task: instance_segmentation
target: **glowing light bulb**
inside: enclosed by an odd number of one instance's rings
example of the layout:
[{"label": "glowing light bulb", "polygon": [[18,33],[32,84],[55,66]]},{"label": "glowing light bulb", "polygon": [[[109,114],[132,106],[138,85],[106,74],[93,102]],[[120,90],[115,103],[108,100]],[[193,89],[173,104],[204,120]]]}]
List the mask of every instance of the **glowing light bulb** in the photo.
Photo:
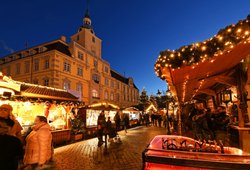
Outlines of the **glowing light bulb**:
[{"label": "glowing light bulb", "polygon": [[227,32],[231,32],[232,30],[233,29],[229,28],[228,27]]},{"label": "glowing light bulb", "polygon": [[222,35],[221,37],[220,35],[218,39],[220,40],[218,41],[220,41],[224,40],[223,39]]},{"label": "glowing light bulb", "polygon": [[244,35],[245,33],[245,35],[249,35],[249,31],[245,31]]},{"label": "glowing light bulb", "polygon": [[202,51],[204,51],[206,50],[206,46],[202,46],[201,50],[202,48]]},{"label": "glowing light bulb", "polygon": [[237,31],[237,33],[240,33],[242,30],[240,27]]}]

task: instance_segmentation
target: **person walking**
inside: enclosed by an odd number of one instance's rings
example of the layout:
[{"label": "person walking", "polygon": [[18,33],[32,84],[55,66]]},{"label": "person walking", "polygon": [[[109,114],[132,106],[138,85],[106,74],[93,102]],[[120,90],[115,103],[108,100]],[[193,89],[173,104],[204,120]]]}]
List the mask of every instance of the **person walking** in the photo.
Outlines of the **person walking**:
[{"label": "person walking", "polygon": [[120,129],[120,123],[121,121],[119,112],[117,112],[114,118],[116,127],[116,128],[117,133]]},{"label": "person walking", "polygon": [[124,127],[125,133],[127,133],[127,129],[129,126],[129,117],[126,113],[124,116]]},{"label": "person walking", "polygon": [[103,132],[106,127],[106,122],[104,112],[103,110],[99,115],[98,117],[97,124],[97,131],[98,143],[98,147],[99,147],[104,143],[103,138]]},{"label": "person walking", "polygon": [[18,162],[19,158],[21,158],[23,154],[23,149],[22,142],[16,137],[12,135],[10,135],[10,131],[13,126],[14,126],[14,122],[13,120],[9,120],[2,118],[0,118],[0,169],[3,170],[17,170],[18,168]]},{"label": "person walking", "polygon": [[12,107],[11,105],[7,104],[2,104],[0,107],[0,117],[5,119],[7,120],[11,119],[14,123],[14,124],[11,128],[9,132],[9,134],[10,134],[17,137],[22,141],[23,139],[21,133],[22,129],[23,129],[19,122],[17,121],[15,117],[12,113],[13,108]]},{"label": "person walking", "polygon": [[50,160],[52,157],[53,152],[52,151],[52,138],[51,129],[48,123],[47,122],[47,118],[43,116],[37,116],[35,119],[34,126],[29,134],[26,139],[26,143],[24,159],[24,165],[26,166],[30,166],[32,169],[41,168],[41,169],[46,167],[46,162]]}]

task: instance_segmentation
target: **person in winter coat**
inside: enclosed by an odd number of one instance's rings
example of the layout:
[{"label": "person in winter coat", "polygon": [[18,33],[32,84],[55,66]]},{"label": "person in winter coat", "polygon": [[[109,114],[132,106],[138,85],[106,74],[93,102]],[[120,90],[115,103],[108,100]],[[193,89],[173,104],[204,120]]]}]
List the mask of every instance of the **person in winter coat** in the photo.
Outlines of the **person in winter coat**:
[{"label": "person in winter coat", "polygon": [[129,126],[129,117],[126,113],[124,116],[124,121],[123,119],[124,123],[124,127],[125,133],[127,133],[127,129]]},{"label": "person in winter coat", "polygon": [[117,133],[120,129],[120,125],[121,121],[119,112],[117,112],[114,118],[116,127],[116,128]]},{"label": "person in winter coat", "polygon": [[17,137],[22,141],[22,137],[21,132],[23,128],[21,127],[20,123],[16,120],[14,115],[12,114],[12,110],[13,110],[12,106],[8,104],[2,104],[0,107],[0,117],[6,119],[10,119],[14,121],[14,125],[11,128],[9,134]]},{"label": "person in winter coat", "polygon": [[26,145],[24,159],[24,165],[26,166],[30,165],[33,169],[37,167],[38,167],[42,168],[46,162],[50,160],[52,156],[52,138],[51,129],[48,123],[47,122],[47,118],[43,116],[37,116],[35,120],[35,123],[33,128],[29,135],[27,136],[26,141]]},{"label": "person in winter coat", "polygon": [[14,125],[14,121],[10,120],[7,120],[3,118],[0,118],[0,169],[3,170],[17,170],[18,168],[18,162],[19,158],[21,158],[23,154],[23,149],[21,141],[16,137],[12,135],[9,135],[10,130],[13,126]]},{"label": "person in winter coat", "polygon": [[[99,148],[104,142],[103,139],[103,135],[104,131],[106,128],[106,121],[104,113],[104,111],[102,111],[98,117],[97,124],[97,130],[98,144]],[[106,137],[105,135],[105,139],[106,141]]]}]

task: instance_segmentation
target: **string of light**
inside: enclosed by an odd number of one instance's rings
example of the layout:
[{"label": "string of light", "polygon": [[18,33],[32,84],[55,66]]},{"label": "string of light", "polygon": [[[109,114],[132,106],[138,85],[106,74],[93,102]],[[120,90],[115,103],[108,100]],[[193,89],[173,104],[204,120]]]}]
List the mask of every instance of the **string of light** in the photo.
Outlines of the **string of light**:
[{"label": "string of light", "polygon": [[230,25],[225,28],[220,30],[216,35],[209,39],[202,42],[198,42],[194,44],[183,46],[178,49],[173,51],[169,50],[164,51],[160,52],[160,54],[155,64],[154,68],[156,75],[162,79],[166,79],[162,74],[161,69],[165,67],[171,68],[172,70],[179,69],[184,66],[192,66],[192,68],[195,68],[195,65],[199,65],[199,63],[204,61],[209,60],[213,63],[213,56],[223,55],[224,53],[229,52],[237,45],[241,43],[250,43],[250,15],[248,15],[247,19],[238,21],[238,23]]}]

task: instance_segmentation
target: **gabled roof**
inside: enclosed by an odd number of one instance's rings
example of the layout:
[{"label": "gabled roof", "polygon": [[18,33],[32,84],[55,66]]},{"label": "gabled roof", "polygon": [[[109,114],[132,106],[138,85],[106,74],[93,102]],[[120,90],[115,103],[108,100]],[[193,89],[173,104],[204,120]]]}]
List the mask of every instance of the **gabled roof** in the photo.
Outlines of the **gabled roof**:
[{"label": "gabled roof", "polygon": [[62,43],[63,42],[58,41],[57,42],[50,44],[49,44],[45,46],[47,49],[47,51],[54,50],[60,51],[61,52],[69,56],[71,56],[70,49],[69,51],[69,46]]},{"label": "gabled roof", "polygon": [[[115,78],[117,80],[121,81],[123,83],[127,84],[128,86],[129,82],[129,78],[127,78],[121,75],[115,71],[111,69],[110,71],[111,75],[111,77]],[[134,88],[138,89],[135,84],[133,84]]]}]

